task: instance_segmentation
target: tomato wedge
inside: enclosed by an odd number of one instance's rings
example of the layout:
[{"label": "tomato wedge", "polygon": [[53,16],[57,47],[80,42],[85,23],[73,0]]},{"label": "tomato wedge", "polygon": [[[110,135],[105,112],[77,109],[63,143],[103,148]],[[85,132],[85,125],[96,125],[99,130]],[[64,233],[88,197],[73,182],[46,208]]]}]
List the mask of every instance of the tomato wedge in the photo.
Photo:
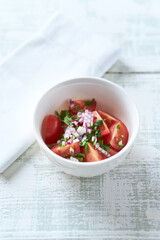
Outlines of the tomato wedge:
[{"label": "tomato wedge", "polygon": [[86,148],[82,147],[81,152],[85,154],[85,162],[93,162],[102,160],[108,157],[105,156],[107,155],[105,155],[95,148],[92,143],[88,143],[88,149],[89,151],[86,155],[85,149]]},{"label": "tomato wedge", "polygon": [[[110,133],[110,132],[105,122],[103,122],[103,124],[99,127],[100,131],[100,133],[103,137],[104,136]],[[94,116],[93,122],[95,123],[99,120],[103,120],[102,119],[98,113],[99,112],[95,111],[93,112]]]},{"label": "tomato wedge", "polygon": [[[96,102],[94,99],[91,101],[85,100],[87,101],[81,100],[76,100],[74,101],[70,100],[70,102],[69,109],[71,113],[75,115],[80,111],[85,111],[83,110],[88,109],[90,111],[94,111],[96,107]],[[88,103],[86,102],[90,102],[90,104]]]},{"label": "tomato wedge", "polygon": [[98,110],[98,112],[102,119],[104,119],[104,120],[108,127],[109,128],[113,125],[119,121],[119,120],[107,113],[100,110]]},{"label": "tomato wedge", "polygon": [[118,151],[112,148],[110,148],[110,150],[109,154],[112,156],[118,153]]},{"label": "tomato wedge", "polygon": [[68,144],[63,147],[61,147],[57,144],[51,148],[51,152],[52,151],[58,155],[65,158],[72,156],[74,154],[80,153],[80,147],[79,142],[74,143]]},{"label": "tomato wedge", "polygon": [[104,144],[110,143],[112,148],[113,148],[119,151],[120,150],[127,144],[128,140],[128,136],[129,134],[127,129],[125,125],[120,121],[118,122],[112,126],[111,126],[110,130],[110,134],[109,135],[104,137],[103,140],[104,140]]},{"label": "tomato wedge", "polygon": [[43,119],[41,131],[42,135],[42,137],[44,141],[47,145],[55,143],[59,138],[59,135],[65,130],[63,130],[61,121],[55,116],[53,115],[48,115]]}]

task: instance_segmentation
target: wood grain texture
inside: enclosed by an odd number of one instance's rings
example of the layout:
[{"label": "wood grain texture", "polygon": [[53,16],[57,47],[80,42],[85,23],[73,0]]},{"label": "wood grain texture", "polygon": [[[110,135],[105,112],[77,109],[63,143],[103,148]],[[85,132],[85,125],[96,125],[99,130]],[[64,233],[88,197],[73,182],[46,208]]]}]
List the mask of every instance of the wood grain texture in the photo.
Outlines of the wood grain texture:
[{"label": "wood grain texture", "polygon": [[90,178],[77,178],[64,174],[47,159],[41,151],[37,143],[33,144],[21,157],[0,176],[0,239],[6,240],[33,239],[111,239],[136,240],[134,239],[149,240],[160,239],[160,123],[159,119],[160,105],[160,47],[159,43],[160,37],[160,2],[148,0],[124,0],[120,1],[88,0],[83,1],[77,0],[60,1],[56,0],[34,0],[20,1],[0,0],[0,60],[3,60],[5,56],[18,46],[45,22],[57,8],[84,24],[86,20],[90,30],[107,35],[114,41],[122,44],[122,57],[110,70],[105,77],[125,88],[137,103],[141,117],[141,124],[138,137],[132,150],[125,161],[113,170],[101,176]]},{"label": "wood grain texture", "polygon": [[20,0],[0,0],[0,59],[2,59],[12,50],[20,44],[43,25],[49,17],[51,17],[54,11],[58,10],[79,22],[83,25],[87,25],[90,30],[94,32],[101,33],[109,37],[114,42],[116,42],[122,46],[122,55],[119,61],[112,67],[111,72],[154,72],[159,73],[160,71],[159,61],[160,55],[160,47],[159,43],[160,39],[160,4],[159,0],[122,0],[117,2],[117,0],[108,1],[102,0],[70,0],[66,1],[62,0],[26,0],[28,1]]}]

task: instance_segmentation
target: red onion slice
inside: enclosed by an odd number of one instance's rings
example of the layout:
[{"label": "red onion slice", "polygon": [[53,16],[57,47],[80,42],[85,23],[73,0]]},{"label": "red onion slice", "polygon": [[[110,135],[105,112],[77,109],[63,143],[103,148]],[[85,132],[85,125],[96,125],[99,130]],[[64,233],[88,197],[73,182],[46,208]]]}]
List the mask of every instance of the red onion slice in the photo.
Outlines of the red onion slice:
[{"label": "red onion slice", "polygon": [[72,109],[74,106],[74,102],[71,98],[69,104]]}]

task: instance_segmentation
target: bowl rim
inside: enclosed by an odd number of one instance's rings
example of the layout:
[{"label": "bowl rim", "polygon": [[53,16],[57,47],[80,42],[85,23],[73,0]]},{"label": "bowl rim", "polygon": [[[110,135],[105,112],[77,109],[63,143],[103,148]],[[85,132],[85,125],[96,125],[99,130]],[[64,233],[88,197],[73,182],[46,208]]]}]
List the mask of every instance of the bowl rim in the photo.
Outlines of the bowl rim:
[{"label": "bowl rim", "polygon": [[[80,167],[84,167],[88,166],[89,167],[97,165],[101,165],[108,162],[108,163],[122,156],[126,151],[130,149],[136,138],[138,133],[140,122],[140,117],[139,110],[136,104],[132,98],[130,96],[122,87],[115,83],[107,79],[98,77],[92,77],[84,76],[80,77],[72,78],[64,80],[57,84],[55,84],[44,93],[39,99],[37,103],[34,111],[33,120],[34,130],[37,142],[39,143],[42,148],[55,158],[59,159],[61,163],[63,162],[69,165],[64,167],[75,166]],[[97,85],[99,83],[108,84],[119,89],[119,90],[123,92],[133,105],[136,111],[137,115],[137,122],[135,125],[135,129],[130,139],[130,140],[123,149],[114,155],[108,158],[104,159],[100,161],[92,162],[79,162],[69,161],[69,160],[62,157],[51,151],[48,147],[44,142],[41,135],[40,131],[37,131],[36,121],[37,113],[39,107],[41,102],[45,97],[50,92],[55,88],[63,86],[65,84],[73,83],[79,80],[86,80],[93,81],[91,80],[97,81]]]}]

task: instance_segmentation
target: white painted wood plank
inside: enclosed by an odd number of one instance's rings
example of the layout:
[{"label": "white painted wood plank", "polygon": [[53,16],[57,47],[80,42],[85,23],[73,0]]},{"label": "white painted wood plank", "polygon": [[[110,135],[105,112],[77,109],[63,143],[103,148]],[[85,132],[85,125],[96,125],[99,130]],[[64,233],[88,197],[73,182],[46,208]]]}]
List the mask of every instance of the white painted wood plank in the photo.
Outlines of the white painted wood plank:
[{"label": "white painted wood plank", "polygon": [[56,0],[31,0],[24,1],[14,0],[13,1],[7,0],[0,0],[0,58],[1,60],[12,50],[29,37],[37,30],[41,27],[44,22],[51,16],[54,11],[59,10],[82,24],[87,25],[90,30],[99,33],[106,35],[114,42],[122,44],[122,56],[115,66],[109,71],[114,72],[160,72],[160,44],[159,46],[160,38],[160,1],[158,0],[137,1],[133,0],[109,1],[87,0],[83,1],[77,0],[60,1]]},{"label": "white painted wood plank", "polygon": [[[37,145],[33,145],[14,165],[4,173],[1,179],[1,206],[0,210],[1,222],[1,239],[8,239],[13,238],[18,239],[27,238],[40,239],[70,237],[109,237],[112,239],[118,239],[119,235],[122,239],[133,239],[137,236],[142,237],[139,239],[159,239],[160,229],[159,230],[160,222],[159,216],[160,212],[159,206],[160,200],[159,170],[160,166],[159,157],[159,152],[152,147],[140,146],[135,146],[125,162],[115,169],[102,176],[89,179],[78,178],[67,175],[60,172],[43,156]],[[33,153],[36,149],[36,156],[33,158]],[[143,157],[145,152],[147,158]],[[28,160],[30,153],[32,157]],[[16,170],[15,174],[12,170]]]}]

